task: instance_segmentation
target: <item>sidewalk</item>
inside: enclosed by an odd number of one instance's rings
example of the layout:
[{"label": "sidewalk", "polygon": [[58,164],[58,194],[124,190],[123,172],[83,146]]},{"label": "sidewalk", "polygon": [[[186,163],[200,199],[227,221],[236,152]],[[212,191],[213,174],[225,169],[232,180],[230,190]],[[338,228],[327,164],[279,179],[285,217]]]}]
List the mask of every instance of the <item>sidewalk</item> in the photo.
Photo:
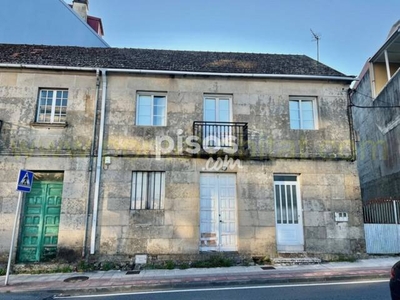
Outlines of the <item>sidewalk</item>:
[{"label": "sidewalk", "polygon": [[[57,294],[72,294],[77,293],[84,294],[96,292],[125,292],[133,290],[143,290],[173,288],[183,288],[207,286],[217,286],[253,284],[272,284],[344,280],[381,279],[389,279],[391,266],[400,259],[396,257],[384,257],[361,260],[353,263],[346,262],[328,263],[312,265],[274,266],[275,269],[263,270],[261,266],[200,269],[172,270],[143,270],[138,274],[127,275],[125,271],[100,271],[84,273],[71,273],[28,275],[11,275],[8,286],[4,285],[5,276],[0,276],[0,293],[13,292],[44,291],[51,291]],[[67,282],[63,280],[78,276],[85,276],[90,277],[84,281],[78,279]]]}]

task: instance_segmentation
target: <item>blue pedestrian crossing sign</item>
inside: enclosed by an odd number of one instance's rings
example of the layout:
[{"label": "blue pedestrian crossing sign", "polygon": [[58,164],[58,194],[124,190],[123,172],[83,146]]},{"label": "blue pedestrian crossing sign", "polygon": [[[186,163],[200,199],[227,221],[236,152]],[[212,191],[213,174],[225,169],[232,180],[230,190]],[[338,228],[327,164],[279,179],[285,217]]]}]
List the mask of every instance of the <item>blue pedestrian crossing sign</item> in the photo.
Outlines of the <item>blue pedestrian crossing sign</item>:
[{"label": "blue pedestrian crossing sign", "polygon": [[17,191],[28,193],[32,190],[31,189],[33,182],[33,177],[34,173],[30,171],[24,170],[20,170],[17,183]]}]

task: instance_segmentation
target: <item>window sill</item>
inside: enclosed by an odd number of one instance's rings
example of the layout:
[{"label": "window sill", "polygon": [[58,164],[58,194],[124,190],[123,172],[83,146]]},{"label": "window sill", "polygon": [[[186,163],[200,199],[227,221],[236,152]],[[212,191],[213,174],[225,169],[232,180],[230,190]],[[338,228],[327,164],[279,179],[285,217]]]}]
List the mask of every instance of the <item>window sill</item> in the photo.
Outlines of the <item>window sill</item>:
[{"label": "window sill", "polygon": [[31,121],[30,126],[40,128],[64,128],[68,126],[68,124],[67,122],[63,123],[46,123],[32,122]]}]

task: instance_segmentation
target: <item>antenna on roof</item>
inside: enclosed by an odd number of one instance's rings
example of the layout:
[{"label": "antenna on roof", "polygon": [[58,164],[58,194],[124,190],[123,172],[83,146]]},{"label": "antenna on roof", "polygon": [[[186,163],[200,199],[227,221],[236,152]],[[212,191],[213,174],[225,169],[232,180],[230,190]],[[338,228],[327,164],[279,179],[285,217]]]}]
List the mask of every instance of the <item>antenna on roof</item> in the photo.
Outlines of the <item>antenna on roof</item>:
[{"label": "antenna on roof", "polygon": [[319,63],[319,41],[321,37],[320,33],[319,35],[315,33],[314,32],[311,28],[310,30],[314,38],[312,41],[316,41],[317,43],[317,60]]}]

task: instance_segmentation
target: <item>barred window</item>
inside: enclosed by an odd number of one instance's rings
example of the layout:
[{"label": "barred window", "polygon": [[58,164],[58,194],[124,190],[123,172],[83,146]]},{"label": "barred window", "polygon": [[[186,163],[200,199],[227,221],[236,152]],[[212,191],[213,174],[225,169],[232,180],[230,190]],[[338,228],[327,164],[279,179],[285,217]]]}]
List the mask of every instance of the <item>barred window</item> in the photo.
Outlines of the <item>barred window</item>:
[{"label": "barred window", "polygon": [[151,210],[164,209],[165,183],[165,172],[136,172],[136,171],[132,173],[132,184],[131,207],[132,210],[140,210],[144,209]]}]

